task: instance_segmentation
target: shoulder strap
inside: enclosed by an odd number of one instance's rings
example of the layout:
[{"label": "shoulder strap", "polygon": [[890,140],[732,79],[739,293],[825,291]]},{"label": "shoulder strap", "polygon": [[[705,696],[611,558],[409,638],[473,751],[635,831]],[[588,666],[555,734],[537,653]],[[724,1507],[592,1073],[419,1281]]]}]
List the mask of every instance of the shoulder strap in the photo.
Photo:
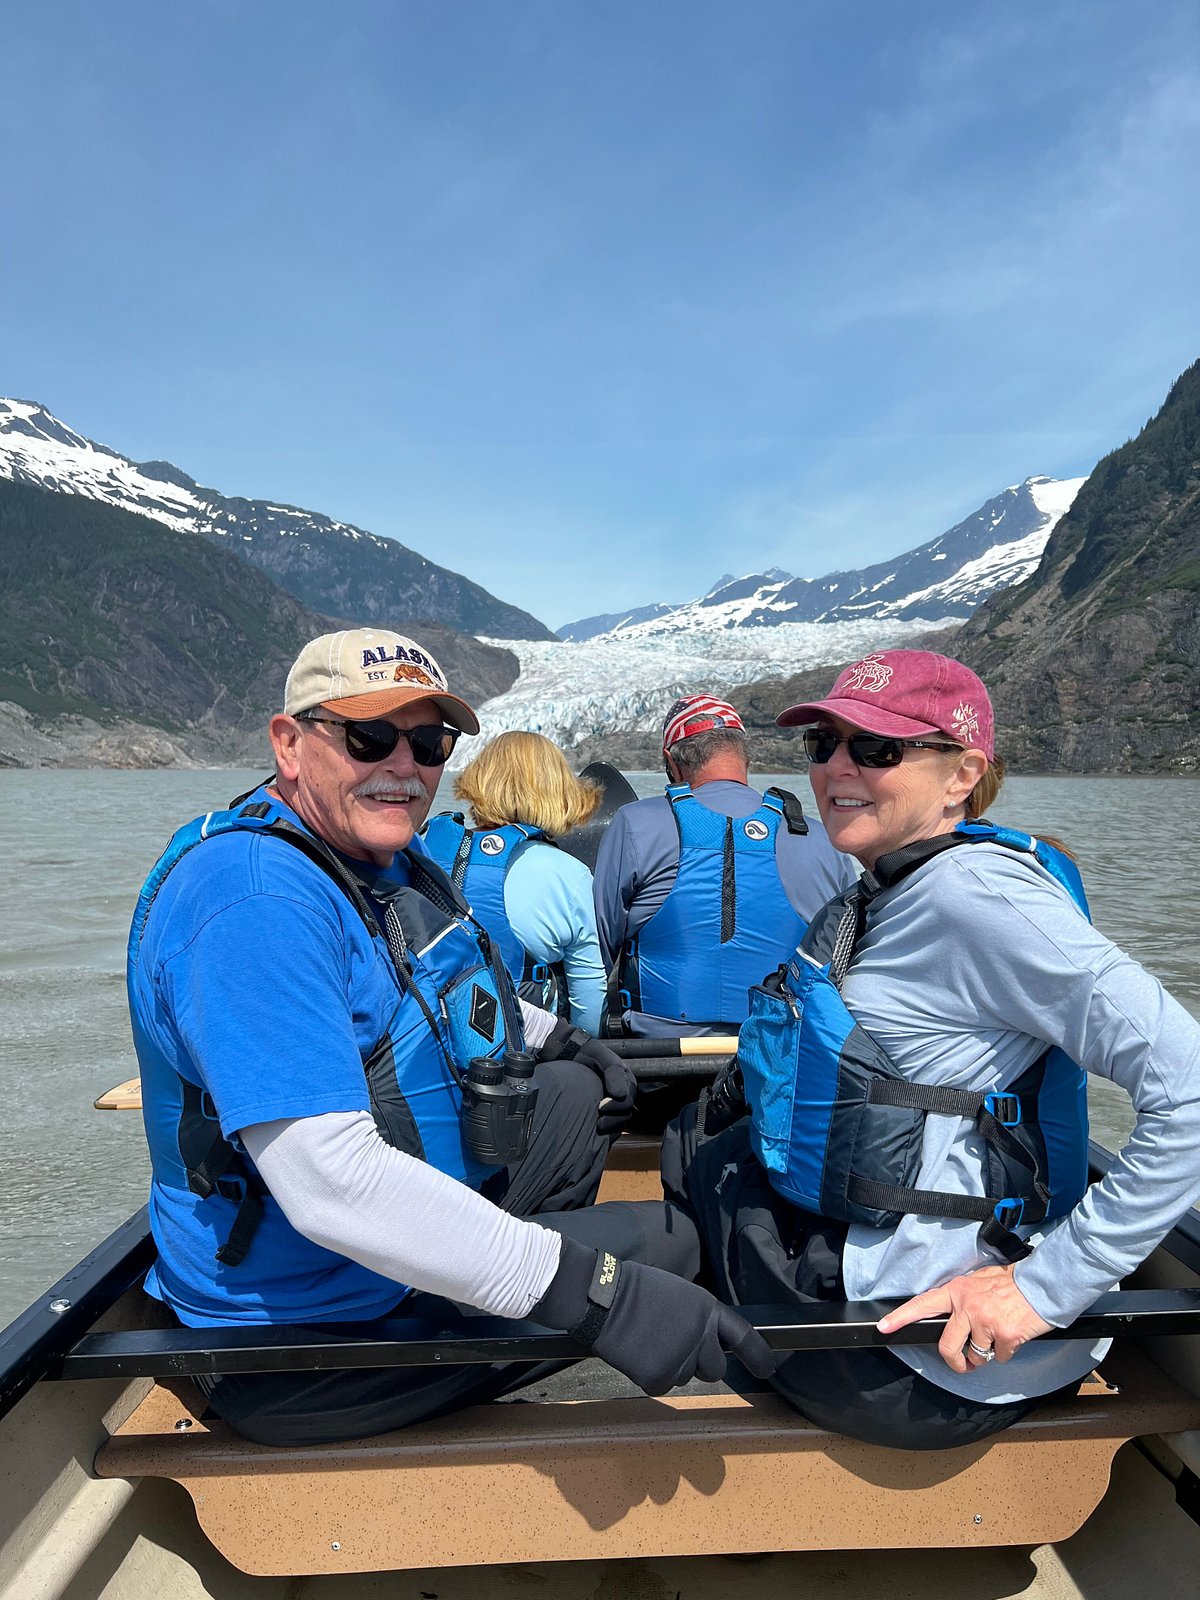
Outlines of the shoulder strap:
[{"label": "shoulder strap", "polygon": [[[369,930],[374,933],[380,926],[356,879],[323,841],[284,818],[276,818],[265,831],[296,848],[322,870],[346,895]],[[271,808],[265,801],[243,807],[240,815],[247,818],[261,818],[269,815]]]},{"label": "shoulder strap", "polygon": [[778,799],[788,834],[807,835],[809,828],[799,799],[793,792],[774,786],[766,790],[764,798]]},{"label": "shoulder strap", "polygon": [[901,881],[923,864],[949,849],[971,842],[965,835],[953,832],[922,840],[918,840],[878,857],[873,870],[864,872],[863,876],[870,898]]}]

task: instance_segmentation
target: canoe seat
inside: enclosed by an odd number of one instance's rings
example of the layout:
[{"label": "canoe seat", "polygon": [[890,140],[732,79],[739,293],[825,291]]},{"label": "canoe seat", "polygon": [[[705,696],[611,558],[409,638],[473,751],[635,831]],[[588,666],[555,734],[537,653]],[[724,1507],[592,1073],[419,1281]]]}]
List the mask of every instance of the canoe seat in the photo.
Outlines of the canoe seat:
[{"label": "canoe seat", "polygon": [[276,1449],[247,1442],[206,1412],[198,1392],[185,1379],[158,1384],[98,1453],[95,1471],[104,1478],[170,1477],[187,1489],[206,1537],[236,1566],[256,1576],[341,1573],[455,1565],[790,1550],[1037,1544],[1064,1539],[1085,1522],[1107,1489],[1113,1455],[1127,1439],[1200,1426],[1200,1403],[1132,1347],[1125,1347],[1070,1400],[1049,1404],[991,1441],[932,1454],[865,1446],[809,1426],[772,1393],[722,1392],[491,1404],[379,1437],[311,1448]]}]

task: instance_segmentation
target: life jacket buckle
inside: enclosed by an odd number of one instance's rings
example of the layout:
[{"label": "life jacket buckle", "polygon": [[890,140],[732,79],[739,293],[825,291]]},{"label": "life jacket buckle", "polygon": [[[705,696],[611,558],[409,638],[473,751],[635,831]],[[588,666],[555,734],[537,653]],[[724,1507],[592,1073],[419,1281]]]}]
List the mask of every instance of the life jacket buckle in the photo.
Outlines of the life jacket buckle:
[{"label": "life jacket buckle", "polygon": [[1026,1202],[1022,1199],[1007,1199],[998,1202],[993,1211],[993,1215],[1001,1227],[1010,1231],[1014,1230],[1022,1223]]},{"label": "life jacket buckle", "polygon": [[630,991],[626,989],[618,989],[617,994],[617,1000],[622,1010],[633,1010]]},{"label": "life jacket buckle", "polygon": [[1022,1123],[1022,1113],[1020,1096],[1009,1093],[995,1093],[984,1096],[984,1107],[999,1124],[1005,1127],[1016,1127]]},{"label": "life jacket buckle", "polygon": [[530,974],[530,981],[537,983],[543,983],[548,981],[551,974],[551,970],[549,965],[545,963],[536,963],[531,967]]}]

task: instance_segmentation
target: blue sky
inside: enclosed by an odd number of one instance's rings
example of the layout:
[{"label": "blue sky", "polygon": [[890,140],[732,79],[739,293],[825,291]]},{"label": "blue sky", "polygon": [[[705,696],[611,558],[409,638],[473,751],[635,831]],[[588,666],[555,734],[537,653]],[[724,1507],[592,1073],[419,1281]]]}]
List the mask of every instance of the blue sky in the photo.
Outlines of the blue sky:
[{"label": "blue sky", "polygon": [[243,0],[48,0],[5,12],[0,60],[0,392],[42,401],[73,426],[136,459],[167,458],[215,488],[310,506],[399,539],[556,625],[581,615],[703,592],[718,574],[776,565],[809,576],[886,557],[935,536],[1003,487],[1033,473],[1080,475],[1151,416],[1176,374],[1200,354],[1200,10],[1192,0],[904,4],[753,0],[396,0],[274,6]]}]

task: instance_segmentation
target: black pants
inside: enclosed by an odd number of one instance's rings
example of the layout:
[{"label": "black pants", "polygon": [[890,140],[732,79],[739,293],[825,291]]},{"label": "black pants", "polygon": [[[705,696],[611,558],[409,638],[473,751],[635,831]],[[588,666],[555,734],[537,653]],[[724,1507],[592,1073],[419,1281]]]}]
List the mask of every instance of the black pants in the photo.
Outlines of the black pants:
[{"label": "black pants", "polygon": [[[816,1302],[847,1299],[841,1269],[847,1225],[797,1210],[775,1193],[751,1148],[746,1118],[707,1141],[697,1134],[695,1108],[691,1105],[668,1129],[663,1142],[663,1183],[668,1199],[691,1213],[697,1223],[714,1292],[732,1305],[787,1304],[801,1309]],[[934,1450],[969,1444],[1014,1424],[1043,1398],[994,1405],[971,1401],[927,1381],[886,1349],[797,1352],[781,1360],[770,1382],[807,1419],[824,1429],[875,1444],[918,1450]]]},{"label": "black pants", "polygon": [[[573,1063],[547,1063],[537,1068],[538,1101],[529,1149],[521,1163],[488,1186],[487,1194],[512,1215],[536,1216],[539,1223],[583,1243],[695,1278],[700,1266],[699,1241],[690,1217],[661,1202],[593,1204],[610,1142],[595,1130],[602,1083],[591,1070]],[[386,1432],[469,1405],[484,1402],[540,1379],[566,1363],[557,1362],[240,1375],[195,1380],[214,1410],[246,1438],[272,1445],[318,1444]],[[435,1318],[450,1328],[467,1320],[458,1306],[438,1296],[418,1292],[408,1295],[389,1315]]]}]

